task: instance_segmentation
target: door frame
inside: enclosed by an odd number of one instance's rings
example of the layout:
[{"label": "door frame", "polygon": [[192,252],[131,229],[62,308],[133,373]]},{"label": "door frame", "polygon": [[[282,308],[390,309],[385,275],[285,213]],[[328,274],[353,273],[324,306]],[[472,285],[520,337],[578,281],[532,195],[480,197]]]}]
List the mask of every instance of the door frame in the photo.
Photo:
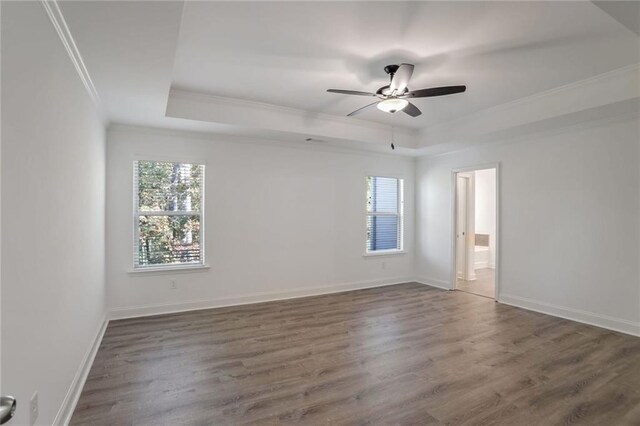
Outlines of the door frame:
[{"label": "door frame", "polygon": [[[473,234],[475,229],[474,222],[474,215],[475,211],[474,200],[474,178],[473,174],[465,172],[456,173],[456,220],[455,224],[456,232],[456,278],[466,280],[475,280],[475,275],[471,267],[474,263],[474,257],[469,244],[469,236]],[[458,229],[460,216],[459,199],[464,199],[465,214],[464,215],[464,229]],[[466,193],[463,198],[459,193],[460,189],[459,184],[462,180],[464,183],[464,190]],[[464,246],[461,251],[460,240]],[[463,259],[457,257],[462,253]],[[462,265],[459,264],[462,259]],[[461,234],[463,238],[460,238]]]},{"label": "door frame", "polygon": [[473,172],[478,170],[495,169],[496,173],[496,225],[495,248],[495,301],[500,303],[500,272],[501,266],[500,257],[500,245],[501,228],[500,213],[500,162],[487,163],[451,169],[451,267],[450,282],[449,284],[450,290],[456,290],[456,284],[457,275],[456,258],[457,202],[457,173]]}]

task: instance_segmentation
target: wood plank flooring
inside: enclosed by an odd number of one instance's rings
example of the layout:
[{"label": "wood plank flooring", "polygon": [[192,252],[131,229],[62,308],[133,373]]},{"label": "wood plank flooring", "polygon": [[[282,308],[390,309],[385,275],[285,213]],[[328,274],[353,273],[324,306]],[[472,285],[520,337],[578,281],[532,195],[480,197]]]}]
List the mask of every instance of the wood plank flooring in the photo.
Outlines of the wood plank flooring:
[{"label": "wood plank flooring", "polygon": [[503,305],[488,299],[461,292],[448,292],[413,283],[306,298],[110,322],[72,419],[72,425],[170,425],[315,424],[526,425],[640,425],[640,338]]}]

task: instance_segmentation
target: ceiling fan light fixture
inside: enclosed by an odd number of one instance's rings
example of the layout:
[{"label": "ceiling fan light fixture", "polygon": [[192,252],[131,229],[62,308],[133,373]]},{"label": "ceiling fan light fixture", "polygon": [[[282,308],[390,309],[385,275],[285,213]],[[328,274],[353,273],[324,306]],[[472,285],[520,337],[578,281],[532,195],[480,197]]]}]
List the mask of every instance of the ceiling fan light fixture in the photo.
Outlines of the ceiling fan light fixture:
[{"label": "ceiling fan light fixture", "polygon": [[403,109],[407,106],[409,102],[407,100],[403,99],[394,98],[390,98],[380,102],[377,104],[377,108],[385,112],[390,113],[394,113]]},{"label": "ceiling fan light fixture", "polygon": [[412,64],[403,63],[399,65],[389,65],[385,67],[385,72],[390,75],[391,80],[389,84],[380,88],[375,92],[367,92],[338,89],[328,89],[327,92],[334,93],[372,97],[377,97],[379,100],[364,106],[346,115],[350,117],[357,115],[376,107],[383,112],[392,113],[401,111],[414,118],[420,116],[422,113],[418,107],[405,99],[408,98],[412,100],[420,98],[425,98],[449,95],[465,92],[467,87],[463,85],[451,86],[435,87],[417,90],[408,90],[408,84],[412,76],[414,68]]}]

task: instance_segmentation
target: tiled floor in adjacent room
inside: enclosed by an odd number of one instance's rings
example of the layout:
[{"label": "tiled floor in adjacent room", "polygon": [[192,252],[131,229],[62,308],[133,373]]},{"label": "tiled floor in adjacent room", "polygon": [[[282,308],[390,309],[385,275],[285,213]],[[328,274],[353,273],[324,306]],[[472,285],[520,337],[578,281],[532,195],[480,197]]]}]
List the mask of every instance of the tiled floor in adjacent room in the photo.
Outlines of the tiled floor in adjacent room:
[{"label": "tiled floor in adjacent room", "polygon": [[476,279],[468,281],[460,279],[457,280],[457,289],[463,291],[487,297],[491,298],[495,298],[495,269],[487,268],[475,270],[476,275]]}]

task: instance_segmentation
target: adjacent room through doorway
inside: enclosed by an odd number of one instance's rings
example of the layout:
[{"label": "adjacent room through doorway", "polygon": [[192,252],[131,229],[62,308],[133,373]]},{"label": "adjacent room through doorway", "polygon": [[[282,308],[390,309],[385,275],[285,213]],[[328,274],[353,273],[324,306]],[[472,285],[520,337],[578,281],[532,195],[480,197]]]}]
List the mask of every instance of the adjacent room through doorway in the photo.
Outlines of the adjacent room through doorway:
[{"label": "adjacent room through doorway", "polygon": [[455,237],[455,289],[496,299],[496,281],[495,277],[496,257],[497,214],[496,191],[496,168],[485,169],[460,172],[455,173],[455,207],[455,224],[456,228]]}]

